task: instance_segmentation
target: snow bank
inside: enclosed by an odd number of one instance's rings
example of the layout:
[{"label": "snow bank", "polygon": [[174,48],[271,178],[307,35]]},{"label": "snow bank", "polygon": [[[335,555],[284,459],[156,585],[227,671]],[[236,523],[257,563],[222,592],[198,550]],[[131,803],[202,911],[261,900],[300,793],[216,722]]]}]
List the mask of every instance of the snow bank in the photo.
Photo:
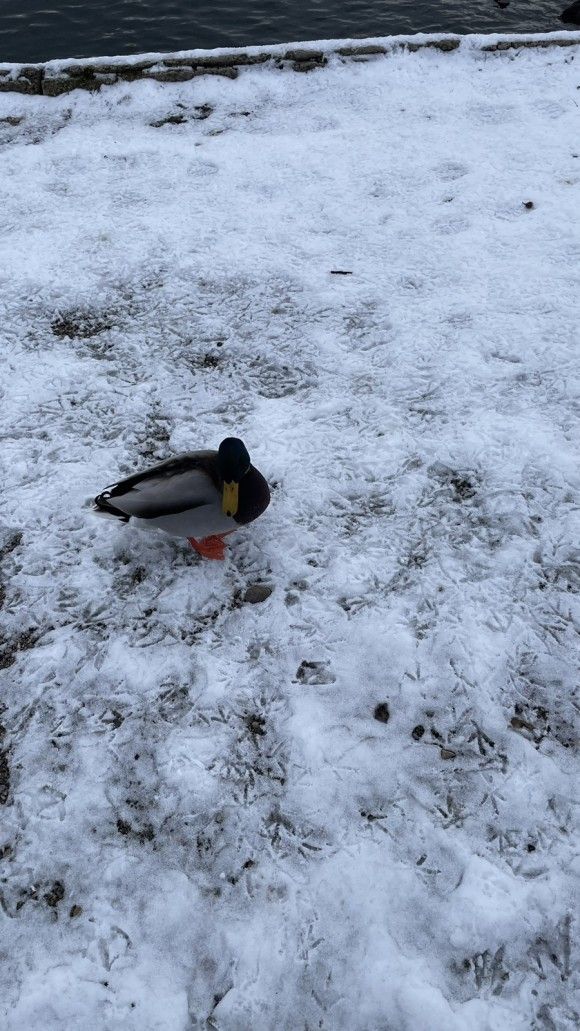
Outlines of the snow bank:
[{"label": "snow bank", "polygon": [[490,53],[507,51],[511,56],[523,49],[536,48],[577,47],[580,42],[580,32],[561,31],[552,33],[467,35],[420,33],[387,37],[313,41],[264,47],[198,49],[166,53],[146,53],[136,55],[82,59],[59,59],[40,64],[0,64],[0,92],[17,92],[36,95],[56,96],[78,89],[97,91],[104,86],[126,81],[132,82],[143,78],[172,83],[186,81],[201,75],[214,74],[236,79],[241,68],[257,64],[266,64],[284,71],[289,68],[299,72],[308,72],[325,66],[329,63],[364,62],[408,52],[430,49],[451,53],[460,49],[483,59]]},{"label": "snow bank", "polygon": [[[2,439],[0,665],[3,737],[0,742],[2,993],[6,1031],[120,1027],[142,1031],[313,1029],[424,1031],[573,1028],[578,965],[574,888],[577,882],[578,542],[579,97],[576,49],[528,50],[478,61],[464,48],[448,56],[434,51],[290,76],[268,67],[245,69],[234,82],[207,76],[174,86],[142,81],[56,97],[0,96]],[[202,562],[177,540],[95,520],[87,501],[106,483],[173,452],[216,442],[231,431],[240,434],[273,486],[273,506],[260,522],[238,534],[225,565]],[[259,581],[273,587],[263,604],[243,603],[246,587]]]}]

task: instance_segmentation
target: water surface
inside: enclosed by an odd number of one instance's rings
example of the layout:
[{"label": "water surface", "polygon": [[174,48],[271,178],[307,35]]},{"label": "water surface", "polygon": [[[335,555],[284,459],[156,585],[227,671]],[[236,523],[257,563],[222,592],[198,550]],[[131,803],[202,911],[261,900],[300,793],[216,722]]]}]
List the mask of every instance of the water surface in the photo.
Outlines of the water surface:
[{"label": "water surface", "polygon": [[314,39],[410,33],[419,31],[480,32],[510,31],[521,32],[551,31],[564,28],[558,17],[570,0],[511,0],[503,10],[495,0],[323,0],[0,0],[0,61],[40,61],[60,57],[80,57],[225,46],[234,46]]}]

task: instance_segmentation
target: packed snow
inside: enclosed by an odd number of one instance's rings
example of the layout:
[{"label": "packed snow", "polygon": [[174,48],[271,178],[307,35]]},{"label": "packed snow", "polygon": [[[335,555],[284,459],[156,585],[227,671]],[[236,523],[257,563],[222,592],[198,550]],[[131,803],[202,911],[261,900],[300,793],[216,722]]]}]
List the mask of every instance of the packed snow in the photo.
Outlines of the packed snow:
[{"label": "packed snow", "polygon": [[[482,55],[468,40],[457,53],[401,54],[300,75],[271,67],[247,68],[235,82],[208,76],[175,86],[144,82],[58,98],[0,95],[1,579],[0,899],[2,1027],[8,1031],[191,1031],[566,1031],[577,1026],[578,736],[579,584],[580,57],[577,47]],[[90,498],[114,480],[185,449],[214,447],[228,434],[240,435],[273,488],[271,509],[233,538],[224,564],[202,560],[182,540],[93,516]]]}]

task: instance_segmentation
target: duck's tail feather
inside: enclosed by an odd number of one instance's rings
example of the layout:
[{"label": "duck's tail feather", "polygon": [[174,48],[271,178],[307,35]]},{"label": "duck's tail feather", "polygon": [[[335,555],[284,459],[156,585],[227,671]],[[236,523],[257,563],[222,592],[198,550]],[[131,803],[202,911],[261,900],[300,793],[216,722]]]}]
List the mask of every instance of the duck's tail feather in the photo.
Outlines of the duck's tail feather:
[{"label": "duck's tail feather", "polygon": [[110,503],[108,492],[106,491],[94,498],[95,513],[103,516],[114,517],[119,521],[128,522],[131,517]]}]

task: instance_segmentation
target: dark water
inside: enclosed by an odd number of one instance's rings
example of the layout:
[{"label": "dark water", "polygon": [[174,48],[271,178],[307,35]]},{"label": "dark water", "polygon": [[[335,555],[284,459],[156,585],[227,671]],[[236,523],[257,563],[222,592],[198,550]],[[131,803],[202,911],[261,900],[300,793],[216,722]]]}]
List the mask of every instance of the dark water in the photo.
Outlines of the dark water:
[{"label": "dark water", "polygon": [[384,35],[422,31],[477,32],[513,31],[518,32],[552,31],[564,28],[558,16],[571,0],[510,0],[506,9],[501,9],[496,0],[313,0],[0,0],[0,61],[40,61],[58,57],[80,57],[208,47],[231,46],[353,36]]}]

